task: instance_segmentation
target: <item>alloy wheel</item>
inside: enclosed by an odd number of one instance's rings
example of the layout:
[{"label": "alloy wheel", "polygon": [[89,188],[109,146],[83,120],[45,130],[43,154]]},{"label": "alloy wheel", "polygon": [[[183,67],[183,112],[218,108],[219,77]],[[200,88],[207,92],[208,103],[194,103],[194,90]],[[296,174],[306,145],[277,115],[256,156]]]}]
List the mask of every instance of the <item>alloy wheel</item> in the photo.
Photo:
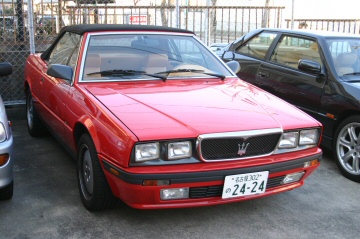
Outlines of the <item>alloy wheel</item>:
[{"label": "alloy wheel", "polygon": [[352,122],[343,127],[339,134],[338,138],[337,136],[336,149],[337,157],[342,168],[352,175],[360,175],[360,123]]}]

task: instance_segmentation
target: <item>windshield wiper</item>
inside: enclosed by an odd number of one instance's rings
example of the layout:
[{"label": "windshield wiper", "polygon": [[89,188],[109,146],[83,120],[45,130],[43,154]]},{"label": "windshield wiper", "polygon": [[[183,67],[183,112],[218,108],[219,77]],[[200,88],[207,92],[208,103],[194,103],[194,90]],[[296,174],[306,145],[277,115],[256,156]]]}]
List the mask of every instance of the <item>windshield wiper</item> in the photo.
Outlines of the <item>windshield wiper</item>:
[{"label": "windshield wiper", "polygon": [[351,73],[347,73],[342,75],[360,75],[360,72],[353,72]]},{"label": "windshield wiper", "polygon": [[86,75],[92,75],[99,74],[102,76],[124,76],[139,75],[143,75],[150,76],[155,78],[159,78],[163,80],[166,80],[166,77],[160,75],[154,74],[149,74],[144,71],[131,70],[113,69],[111,70],[107,70],[96,72],[89,73]]},{"label": "windshield wiper", "polygon": [[184,73],[188,72],[192,73],[196,73],[208,75],[216,77],[221,78],[221,80],[224,80],[226,76],[218,73],[210,73],[203,71],[205,70],[191,69],[179,69],[175,70],[172,70],[161,72],[154,73],[157,75],[158,74],[166,74],[167,76],[172,73]]}]

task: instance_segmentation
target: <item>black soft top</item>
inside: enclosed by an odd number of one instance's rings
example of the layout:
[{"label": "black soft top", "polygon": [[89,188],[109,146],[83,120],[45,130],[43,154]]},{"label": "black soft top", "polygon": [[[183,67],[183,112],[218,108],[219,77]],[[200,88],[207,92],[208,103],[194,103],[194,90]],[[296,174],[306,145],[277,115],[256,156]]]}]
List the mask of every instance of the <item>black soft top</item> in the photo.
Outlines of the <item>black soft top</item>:
[{"label": "black soft top", "polygon": [[69,32],[75,33],[81,35],[88,32],[114,31],[160,31],[164,32],[185,33],[194,34],[193,32],[188,30],[168,27],[159,26],[145,25],[141,25],[119,24],[82,24],[80,25],[76,25],[66,26],[62,28],[59,34],[55,40],[52,44],[46,51],[41,54],[41,59],[48,59],[49,55],[56,43],[57,43],[64,33]]},{"label": "black soft top", "polygon": [[87,32],[108,31],[166,31],[170,32],[189,33],[194,33],[192,32],[187,30],[175,28],[159,26],[145,25],[139,25],[119,24],[84,24],[80,25],[76,25],[66,26],[61,30],[60,35],[64,32],[71,32],[82,35],[83,34]]}]

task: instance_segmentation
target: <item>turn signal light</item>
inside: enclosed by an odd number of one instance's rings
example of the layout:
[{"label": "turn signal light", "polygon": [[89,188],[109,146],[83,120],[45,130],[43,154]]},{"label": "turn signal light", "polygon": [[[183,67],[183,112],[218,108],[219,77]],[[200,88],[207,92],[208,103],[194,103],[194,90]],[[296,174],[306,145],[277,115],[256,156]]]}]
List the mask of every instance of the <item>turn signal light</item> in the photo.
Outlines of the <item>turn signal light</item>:
[{"label": "turn signal light", "polygon": [[310,167],[313,166],[317,166],[315,165],[319,164],[319,160],[317,159],[314,160],[305,162],[304,164],[304,168]]},{"label": "turn signal light", "polygon": [[112,168],[109,169],[111,173],[117,176],[121,175],[120,174],[116,169]]},{"label": "turn signal light", "polygon": [[334,119],[335,117],[335,115],[328,113],[326,113],[326,116],[331,119]]},{"label": "turn signal light", "polygon": [[9,158],[9,154],[1,154],[0,157],[0,166],[2,166],[6,164],[8,162]]},{"label": "turn signal light", "polygon": [[159,186],[170,185],[170,181],[168,180],[143,180],[143,184],[141,185],[146,186]]}]

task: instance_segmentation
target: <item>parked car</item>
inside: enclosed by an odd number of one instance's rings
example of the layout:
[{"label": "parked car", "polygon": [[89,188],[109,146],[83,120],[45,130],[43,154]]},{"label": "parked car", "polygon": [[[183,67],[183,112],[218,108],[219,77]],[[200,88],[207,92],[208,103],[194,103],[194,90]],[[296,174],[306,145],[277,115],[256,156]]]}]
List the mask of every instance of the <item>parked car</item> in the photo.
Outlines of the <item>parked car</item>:
[{"label": "parked car", "polygon": [[333,151],[338,167],[344,176],[360,183],[360,84],[360,35],[342,34],[331,32],[317,32],[298,30],[274,29],[259,29],[249,33],[234,42],[222,56],[225,62],[235,60],[241,64],[241,70],[236,74],[242,79],[267,91],[293,104],[311,115],[322,123],[324,127],[322,145]]},{"label": "parked car", "polygon": [[[4,105],[1,96],[0,98],[0,200],[7,200],[12,198],[13,194],[13,189],[14,185],[13,180],[13,160],[12,156],[13,140],[12,133],[9,120],[8,121]],[[10,63],[0,63],[0,77],[6,76],[12,74],[12,67]]]},{"label": "parked car", "polygon": [[224,49],[230,44],[228,43],[214,43],[210,45],[210,49],[216,53],[220,58],[224,52]]},{"label": "parked car", "polygon": [[33,136],[40,136],[45,124],[77,161],[77,175],[80,194],[84,206],[91,211],[114,207],[117,197],[132,207],[142,209],[175,208],[214,205],[262,197],[300,187],[304,181],[319,165],[323,153],[318,146],[321,134],[321,124],[295,107],[238,79],[234,73],[239,67],[237,62],[225,63],[218,58],[189,31],[164,27],[136,25],[77,25],[64,27],[56,40],[43,54],[31,54],[26,61],[24,83],[26,95],[28,131]]}]

